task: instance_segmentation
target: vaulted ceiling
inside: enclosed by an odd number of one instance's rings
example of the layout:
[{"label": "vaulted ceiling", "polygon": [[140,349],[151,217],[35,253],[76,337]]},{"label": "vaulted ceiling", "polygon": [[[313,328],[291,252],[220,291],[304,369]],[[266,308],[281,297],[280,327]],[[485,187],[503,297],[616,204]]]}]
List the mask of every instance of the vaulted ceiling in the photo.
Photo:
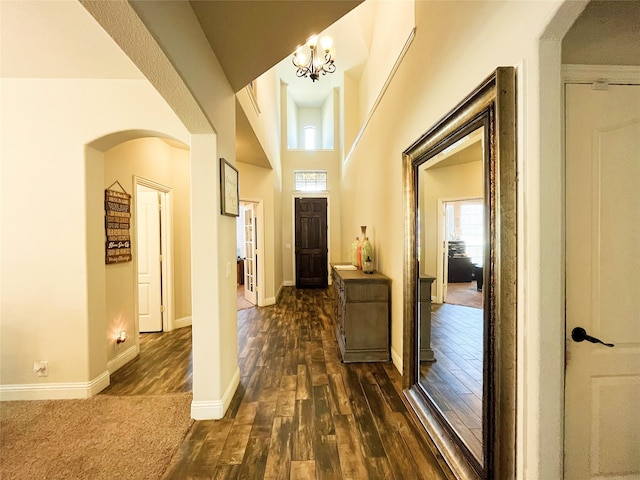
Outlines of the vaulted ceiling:
[{"label": "vaulted ceiling", "polygon": [[258,0],[189,0],[192,8],[234,91],[238,91],[289,55],[312,34],[321,32],[362,2],[364,0],[274,0],[270,1]]},{"label": "vaulted ceiling", "polygon": [[[312,34],[321,32],[359,5],[363,0],[227,0],[190,0],[191,6],[232,88],[236,92],[293,53],[297,45],[301,44]],[[271,166],[241,106],[236,101],[236,161],[267,168]]]},{"label": "vaulted ceiling", "polygon": [[[127,0],[137,10],[144,6],[152,9],[154,3],[162,4],[188,2],[194,13],[232,88],[236,92],[287,57],[313,33],[320,33],[364,1],[362,0],[159,0]],[[80,5],[101,4],[85,0],[79,2],[24,1],[2,2],[2,32],[3,45],[0,66],[4,77],[75,78],[144,78],[137,67],[116,47],[105,31],[95,28]],[[271,167],[244,113],[238,107],[237,124],[237,161]]]}]

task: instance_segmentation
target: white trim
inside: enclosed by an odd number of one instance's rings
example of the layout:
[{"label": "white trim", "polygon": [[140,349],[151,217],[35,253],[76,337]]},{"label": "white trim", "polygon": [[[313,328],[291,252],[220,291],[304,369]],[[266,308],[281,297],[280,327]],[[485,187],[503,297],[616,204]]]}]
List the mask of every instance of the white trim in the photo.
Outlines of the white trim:
[{"label": "white trim", "polygon": [[262,306],[268,306],[275,305],[276,301],[276,297],[269,297],[264,300],[264,305]]},{"label": "white trim", "polygon": [[256,281],[257,306],[267,306],[267,299],[265,299],[266,286],[265,271],[265,257],[266,253],[265,242],[264,200],[260,199],[241,197],[239,202],[254,203],[255,232],[258,247],[254,252],[258,259],[256,265],[258,274]]},{"label": "white trim", "polygon": [[[246,85],[245,89],[250,99],[256,113],[257,114],[261,113],[258,102],[257,97],[257,79]],[[253,82],[253,88],[251,85]]]},{"label": "white trim", "polygon": [[[278,289],[276,295],[275,294],[275,299],[276,303],[277,301],[280,297],[283,287],[287,286],[286,284],[287,282],[284,282],[283,282]],[[289,283],[291,283],[292,282],[288,282]],[[293,285],[288,285],[291,286]]]},{"label": "white trim", "polygon": [[402,372],[403,364],[403,362],[402,355],[397,352],[392,346],[391,349],[391,354],[392,362],[396,368],[399,372]]},{"label": "white trim", "polygon": [[192,326],[192,316],[187,316],[189,317],[183,317],[174,321],[174,329],[182,328],[190,326]]},{"label": "white trim", "polygon": [[281,288],[284,287],[293,286],[295,285],[293,281],[288,280],[284,280],[282,284]]},{"label": "white trim", "polygon": [[[562,97],[561,106],[562,144],[561,152],[562,174],[561,192],[562,200],[562,254],[561,269],[563,286],[566,290],[566,234],[565,230],[567,221],[566,202],[566,186],[567,182],[566,171],[566,90],[567,84],[587,84],[597,82],[602,82],[615,85],[640,85],[640,66],[585,65],[577,65],[563,64],[561,69],[562,81]],[[566,407],[566,384],[563,377],[561,388],[561,404],[558,408],[563,412],[562,418],[561,431],[563,435],[562,446],[563,456],[566,446],[566,429],[564,412]],[[561,358],[562,370],[566,371],[565,355],[567,351],[564,346]],[[562,332],[564,335],[566,328],[566,310],[563,310],[562,321]]]},{"label": "white trim", "polygon": [[108,371],[105,371],[90,382],[57,383],[37,384],[24,384],[0,385],[0,401],[33,400],[86,399],[100,392],[110,384],[110,375]]},{"label": "white trim", "polygon": [[[162,317],[162,326],[164,332],[174,330],[175,314],[173,301],[174,295],[174,286],[173,265],[174,253],[173,230],[173,193],[172,188],[142,177],[134,175],[133,204],[137,206],[137,186],[143,186],[157,191],[161,194],[161,214],[162,264],[161,268],[162,286],[162,303],[164,310]],[[137,207],[134,211],[133,229],[135,233],[133,253],[134,287],[134,302],[136,330],[139,334],[138,276],[137,247],[138,243],[137,220]]]},{"label": "white trim", "polygon": [[636,84],[640,83],[640,66],[591,65],[585,65],[563,64],[561,73],[562,75],[563,83],[592,83],[598,80],[605,80],[612,84]]},{"label": "white trim", "polygon": [[416,32],[415,26],[410,33],[406,41],[383,86],[359,131],[349,151],[345,157],[343,163],[346,164],[349,160],[366,129],[378,106],[385,94],[387,89],[414,39]]},{"label": "white trim", "polygon": [[140,354],[140,349],[139,344],[134,344],[127,349],[118,354],[117,356],[107,362],[107,369],[110,374],[112,374],[132,360],[136,358]]},{"label": "white trim", "polygon": [[483,206],[485,200],[483,196],[466,196],[462,197],[446,197],[437,199],[437,241],[436,274],[436,291],[434,303],[440,304],[446,302],[445,293],[448,282],[448,259],[446,263],[444,258],[448,258],[448,253],[445,248],[447,244],[446,235],[446,219],[445,206],[447,203],[468,201],[478,200],[483,202]]},{"label": "white trim", "polygon": [[221,399],[217,400],[213,400],[199,401],[193,400],[191,404],[191,417],[196,420],[201,420],[222,419],[240,383],[240,370],[237,368]]},{"label": "white trim", "polygon": [[517,309],[516,368],[517,384],[516,413],[516,479],[524,478],[526,446],[532,439],[527,437],[526,425],[527,417],[525,409],[529,406],[529,401],[526,397],[527,389],[525,385],[527,352],[525,348],[526,341],[528,298],[526,294],[530,278],[522,273],[527,271],[525,260],[531,240],[527,234],[528,230],[525,220],[525,198],[529,198],[525,193],[525,189],[530,180],[528,174],[526,152],[525,112],[529,108],[526,100],[529,96],[527,77],[528,69],[527,60],[522,60],[517,66],[516,82],[517,108],[517,117],[516,121],[517,129],[517,178],[516,182],[517,198],[517,251],[516,255],[518,276],[517,287],[517,305],[524,306]]}]

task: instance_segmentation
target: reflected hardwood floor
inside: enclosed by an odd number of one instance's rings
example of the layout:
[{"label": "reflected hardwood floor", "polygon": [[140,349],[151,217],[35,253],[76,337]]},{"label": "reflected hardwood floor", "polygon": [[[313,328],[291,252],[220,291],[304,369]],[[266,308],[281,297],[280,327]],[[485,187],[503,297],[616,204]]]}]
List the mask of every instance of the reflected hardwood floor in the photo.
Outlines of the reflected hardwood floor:
[{"label": "reflected hardwood floor", "polygon": [[342,364],[340,360],[331,317],[332,307],[328,290],[298,290],[289,286],[283,292],[277,305],[238,311],[239,363],[241,383],[224,418],[220,420],[196,421],[184,441],[179,447],[164,478],[169,479],[404,479],[441,479],[448,478],[415,427],[400,397],[401,376],[391,363]]},{"label": "reflected hardwood floor", "polygon": [[421,382],[427,391],[441,407],[442,412],[476,457],[480,459],[482,455],[482,388],[483,366],[483,309],[447,304],[433,304],[432,309],[432,332],[431,345],[437,362],[425,362],[421,364]]}]

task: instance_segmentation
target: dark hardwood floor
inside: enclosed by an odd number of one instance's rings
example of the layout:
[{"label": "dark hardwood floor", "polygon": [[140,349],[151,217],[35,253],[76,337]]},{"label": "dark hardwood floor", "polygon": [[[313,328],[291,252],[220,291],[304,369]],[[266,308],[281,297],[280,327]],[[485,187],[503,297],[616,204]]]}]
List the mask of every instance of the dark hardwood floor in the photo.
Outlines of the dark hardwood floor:
[{"label": "dark hardwood floor", "polygon": [[420,382],[431,396],[437,400],[443,414],[467,445],[475,457],[480,460],[482,456],[482,420],[483,370],[483,309],[449,304],[432,304],[432,332],[431,345],[437,362],[425,362],[421,364],[421,375]]},{"label": "dark hardwood floor", "polygon": [[[400,397],[401,376],[391,363],[341,364],[334,334],[330,293],[328,289],[301,290],[285,288],[276,306],[246,309],[238,312],[239,361],[241,383],[224,418],[220,420],[196,421],[184,441],[177,450],[164,479],[431,479],[436,480],[448,478],[420,435]],[[181,391],[190,381],[190,344],[156,341],[152,347],[161,350],[168,346],[169,351],[154,354],[166,365],[152,374],[157,387],[165,384],[168,391]],[[122,384],[148,381],[145,374],[117,372],[110,393],[132,391]],[[143,354],[152,343],[145,340],[138,369],[142,370]],[[157,377],[160,370],[173,379],[169,381]],[[176,335],[170,332],[160,337]]]},{"label": "dark hardwood floor", "polygon": [[183,392],[190,392],[192,388],[191,326],[164,333],[145,333],[140,335],[140,355],[135,359],[115,372],[111,377],[111,384],[100,394],[115,395],[150,395]]}]

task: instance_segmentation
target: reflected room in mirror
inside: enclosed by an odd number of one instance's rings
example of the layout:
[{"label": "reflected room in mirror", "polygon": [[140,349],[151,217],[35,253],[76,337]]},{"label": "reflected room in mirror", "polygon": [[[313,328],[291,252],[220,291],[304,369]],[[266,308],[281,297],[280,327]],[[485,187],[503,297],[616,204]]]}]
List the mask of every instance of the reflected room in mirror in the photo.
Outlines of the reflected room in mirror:
[{"label": "reflected room in mirror", "polygon": [[420,226],[418,250],[419,254],[419,278],[426,295],[434,298],[430,315],[419,310],[418,321],[420,331],[431,329],[430,343],[426,344],[428,336],[420,338],[419,383],[430,398],[436,399],[442,414],[480,464],[483,460],[482,426],[483,410],[483,319],[482,270],[485,259],[485,195],[484,156],[485,128],[479,127],[418,167],[418,222]]},{"label": "reflected room in mirror", "polygon": [[403,157],[405,232],[404,319],[403,390],[412,412],[457,478],[488,479],[515,479],[515,454],[516,380],[515,373],[516,267],[515,70],[509,67],[500,67],[464,100],[405,151]]}]

